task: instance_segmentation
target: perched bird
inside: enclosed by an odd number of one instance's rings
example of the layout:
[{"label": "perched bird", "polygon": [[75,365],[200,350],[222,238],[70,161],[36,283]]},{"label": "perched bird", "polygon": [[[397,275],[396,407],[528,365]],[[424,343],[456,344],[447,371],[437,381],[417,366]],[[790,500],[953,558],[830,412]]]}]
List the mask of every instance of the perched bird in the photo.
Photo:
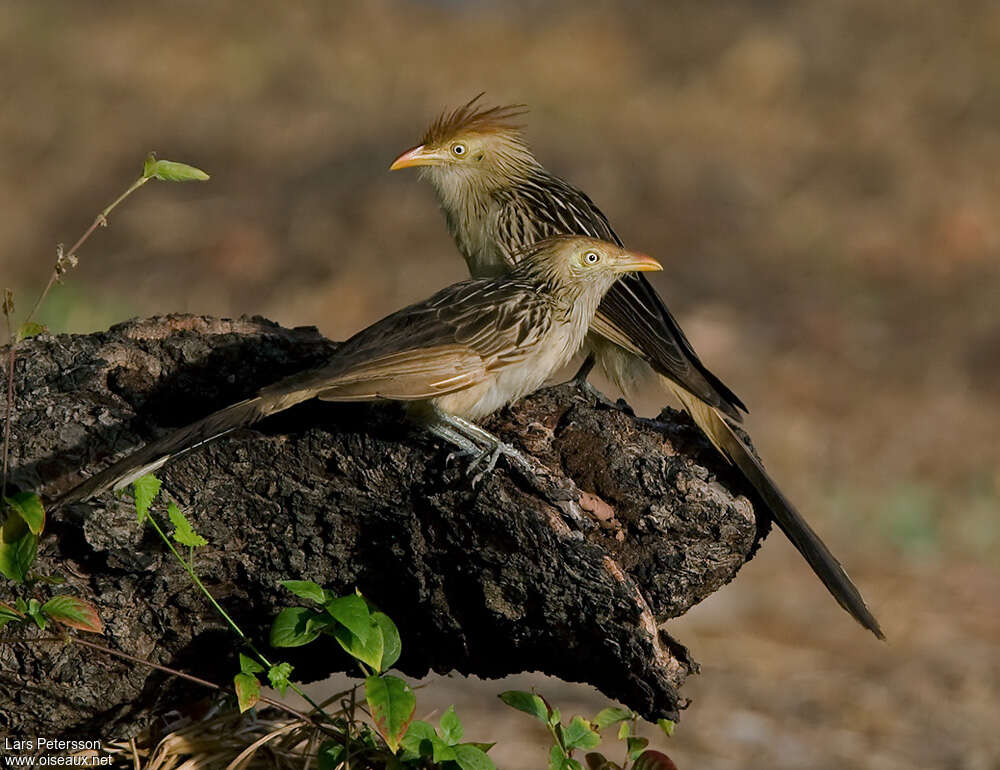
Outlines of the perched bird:
[{"label": "perched bird", "polygon": [[[532,154],[515,119],[525,111],[521,105],[485,108],[476,105],[482,94],[458,109],[442,115],[428,129],[419,144],[396,157],[389,170],[418,166],[435,190],[450,231],[473,276],[495,276],[516,268],[523,248],[539,240],[561,234],[586,235],[622,246],[607,218],[585,193],[547,171]],[[742,472],[770,510],[770,514],[842,607],[880,639],[884,638],[878,623],[840,563],[779,489],[729,421],[741,422],[746,407],[724,383],[704,366],[662,299],[644,276],[632,274],[613,285],[599,307],[586,342],[591,355],[578,376],[585,377],[594,358],[624,393],[633,392],[639,381],[653,374],[675,396],[718,450]]]},{"label": "perched bird", "polygon": [[531,245],[519,257],[518,267],[504,276],[466,280],[446,288],[427,299],[392,314],[354,335],[339,347],[326,365],[293,375],[260,390],[257,395],[216,412],[143,447],[65,493],[53,504],[56,508],[125,485],[210,440],[312,398],[328,401],[408,401],[408,417],[473,457],[473,466],[487,459],[487,472],[501,454],[518,457],[515,450],[472,422],[536,390],[579,351],[603,294],[626,272],[663,269],[654,259],[593,238],[560,236]]}]

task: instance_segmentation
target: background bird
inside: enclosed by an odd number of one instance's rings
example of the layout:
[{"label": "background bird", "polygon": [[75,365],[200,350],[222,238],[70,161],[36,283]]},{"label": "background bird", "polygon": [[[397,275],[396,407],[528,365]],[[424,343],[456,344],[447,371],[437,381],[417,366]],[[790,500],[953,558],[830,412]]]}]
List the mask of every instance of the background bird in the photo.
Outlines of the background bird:
[{"label": "background bird", "polygon": [[472,422],[537,389],[578,352],[602,297],[624,272],[662,269],[652,258],[593,238],[561,236],[538,242],[519,255],[518,267],[505,276],[467,280],[447,287],[426,300],[401,309],[361,331],[341,345],[325,366],[298,373],[260,390],[257,395],[216,412],[140,449],[62,495],[54,504],[56,508],[126,484],[214,438],[312,398],[339,402],[388,400],[408,402],[408,417],[474,457],[473,465],[487,458],[487,472],[501,453],[518,458],[517,452]]},{"label": "background bird", "polygon": [[[485,108],[476,106],[481,94],[467,104],[438,118],[426,131],[420,144],[397,157],[389,169],[419,166],[436,191],[447,225],[473,276],[494,276],[516,267],[521,251],[532,242],[560,234],[583,234],[622,246],[607,218],[584,192],[548,172],[535,158],[514,120],[525,112],[522,105]],[[626,394],[652,374],[676,397],[716,448],[737,466],[769,508],[772,517],[842,607],[880,639],[885,639],[878,622],[840,563],[784,495],[728,420],[741,421],[745,406],[733,392],[704,366],[660,296],[642,275],[631,275],[613,285],[600,305],[587,340],[590,355],[581,372],[584,377],[594,359]]]}]

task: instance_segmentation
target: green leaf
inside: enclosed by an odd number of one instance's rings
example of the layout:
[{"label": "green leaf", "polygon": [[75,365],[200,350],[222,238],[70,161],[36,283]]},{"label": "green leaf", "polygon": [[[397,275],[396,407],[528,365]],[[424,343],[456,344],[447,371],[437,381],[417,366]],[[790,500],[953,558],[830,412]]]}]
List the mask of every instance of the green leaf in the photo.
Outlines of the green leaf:
[{"label": "green leaf", "polygon": [[666,755],[657,751],[649,750],[642,753],[636,760],[632,767],[632,770],[678,770],[676,764]]},{"label": "green leaf", "polygon": [[657,720],[657,724],[667,737],[672,737],[674,732],[675,726],[674,721],[662,717],[661,719]]},{"label": "green leaf", "polygon": [[633,717],[631,710],[618,707],[608,707],[601,710],[593,720],[598,729],[602,729],[625,720],[631,720]]},{"label": "green leaf", "polygon": [[475,747],[486,753],[496,745],[496,742],[487,742],[470,741],[461,745],[470,745]]},{"label": "green leaf", "polygon": [[454,746],[460,742],[464,734],[464,730],[460,721],[455,712],[455,708],[452,704],[443,714],[440,721],[440,730],[441,738],[449,745]]},{"label": "green leaf", "polygon": [[383,651],[379,670],[384,671],[392,667],[400,657],[401,651],[401,641],[399,632],[394,622],[385,614],[381,612],[373,612],[371,617],[380,630],[383,644]]},{"label": "green leaf", "polygon": [[38,335],[47,330],[45,326],[36,322],[26,322],[20,326],[17,332],[16,339],[18,342]]},{"label": "green leaf", "polygon": [[314,610],[303,607],[284,608],[275,618],[271,627],[269,640],[272,647],[295,647],[308,644],[318,637],[320,632],[313,621],[321,615]]},{"label": "green leaf", "polygon": [[209,175],[200,169],[183,163],[156,159],[152,152],[147,158],[144,164],[143,173],[143,178],[153,178],[163,181],[183,182],[188,181],[204,181],[210,179]]},{"label": "green leaf", "polygon": [[345,626],[339,624],[335,626],[332,633],[334,637],[345,651],[353,657],[377,671],[381,671],[381,665],[384,651],[383,638],[375,621],[369,617],[369,631],[367,635],[367,639],[363,640],[356,635]]},{"label": "green leaf", "polygon": [[286,662],[283,662],[273,665],[269,668],[267,674],[271,687],[278,690],[284,698],[289,682],[290,675],[293,669],[292,665]]},{"label": "green leaf", "polygon": [[438,738],[435,728],[427,722],[420,720],[414,720],[409,726],[406,733],[401,740],[400,744],[403,750],[401,757],[404,761],[411,761],[423,757],[431,757],[433,753],[433,740]]},{"label": "green leaf", "polygon": [[9,508],[17,512],[24,520],[33,534],[38,535],[44,530],[45,519],[45,512],[41,500],[37,494],[29,492],[19,492],[3,499]]},{"label": "green leaf", "polygon": [[591,752],[584,755],[588,770],[621,770],[620,766],[606,758],[603,754],[596,752]]},{"label": "green leaf", "polygon": [[574,716],[569,725],[563,729],[563,741],[566,751],[577,749],[592,749],[601,743],[600,735],[591,727],[590,723],[579,716]]},{"label": "green leaf", "polygon": [[431,739],[432,749],[432,759],[435,764],[439,764],[451,761],[455,761],[457,756],[455,747],[450,746],[440,738],[435,736]]},{"label": "green leaf", "polygon": [[254,675],[242,672],[234,675],[234,686],[236,691],[240,713],[244,713],[249,709],[254,707],[259,700],[260,690],[260,682]]},{"label": "green leaf", "polygon": [[0,573],[17,584],[23,582],[37,554],[38,536],[32,532],[22,516],[15,511],[11,509],[6,520],[0,528]]},{"label": "green leaf", "polygon": [[558,745],[553,745],[550,749],[549,755],[548,770],[565,770],[567,757]]},{"label": "green leaf", "polygon": [[199,547],[207,545],[208,541],[203,537],[196,533],[187,518],[176,504],[171,501],[168,505],[168,516],[175,529],[172,536],[175,541],[182,545],[192,547]]},{"label": "green leaf", "polygon": [[312,601],[321,604],[327,601],[326,591],[320,586],[313,581],[297,580],[283,580],[280,584],[300,598]]},{"label": "green leaf", "polygon": [[400,678],[388,675],[366,677],[365,683],[366,698],[374,724],[388,745],[391,751],[395,753],[415,711],[415,696],[409,685]]},{"label": "green leaf", "polygon": [[454,747],[455,757],[455,761],[462,770],[496,770],[496,766],[488,756],[480,749],[470,744],[464,744]]},{"label": "green leaf", "polygon": [[41,630],[45,629],[48,623],[46,618],[41,609],[41,604],[37,599],[31,598],[28,604],[27,613]]},{"label": "green leaf", "polygon": [[324,606],[328,613],[361,640],[362,644],[367,644],[371,636],[381,636],[376,632],[376,627],[371,618],[371,614],[367,604],[364,599],[355,593],[327,601]]},{"label": "green leaf", "polygon": [[557,708],[550,708],[548,719],[548,724],[554,727],[560,723],[561,719],[561,711]]},{"label": "green leaf", "polygon": [[346,749],[343,745],[332,740],[328,740],[321,745],[318,751],[318,770],[336,770],[341,764],[343,759],[346,754]]},{"label": "green leaf", "polygon": [[538,695],[522,691],[513,690],[504,692],[499,695],[500,699],[506,704],[511,707],[531,715],[538,719],[543,723],[547,723],[548,719],[548,711],[544,702]]},{"label": "green leaf", "polygon": [[630,759],[635,760],[643,751],[648,746],[649,740],[643,737],[629,737],[627,740],[627,751]]},{"label": "green leaf", "polygon": [[156,498],[163,483],[152,474],[147,474],[136,479],[132,484],[132,488],[139,524],[143,523],[153,502]]},{"label": "green leaf", "polygon": [[1,628],[10,622],[14,622],[22,620],[24,616],[24,613],[20,612],[14,608],[0,601],[0,628]]},{"label": "green leaf", "polygon": [[620,724],[617,736],[619,740],[625,740],[630,734],[631,726],[629,722],[624,722]]},{"label": "green leaf", "polygon": [[95,633],[103,633],[103,625],[96,608],[93,604],[77,597],[65,596],[55,596],[41,606],[41,611],[49,618],[70,627],[80,630]]},{"label": "green leaf", "polygon": [[255,660],[242,653],[239,653],[239,658],[240,672],[247,674],[255,674],[265,671],[264,667]]}]

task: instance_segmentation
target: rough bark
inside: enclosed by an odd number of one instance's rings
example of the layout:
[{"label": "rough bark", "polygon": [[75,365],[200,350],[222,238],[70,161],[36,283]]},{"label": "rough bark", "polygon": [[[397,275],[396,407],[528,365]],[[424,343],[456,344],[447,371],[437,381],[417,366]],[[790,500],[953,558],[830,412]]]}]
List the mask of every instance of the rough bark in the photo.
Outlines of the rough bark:
[{"label": "rough bark", "polygon": [[[591,684],[650,718],[672,717],[685,705],[678,688],[697,667],[686,648],[658,627],[729,582],[752,552],[763,532],[741,484],[686,417],[668,409],[654,423],[568,385],[546,389],[491,418],[487,427],[534,455],[540,462],[537,475],[512,470],[503,460],[478,489],[471,489],[460,463],[446,464],[449,449],[402,421],[398,406],[308,403],[220,440],[180,460],[160,475],[209,545],[196,556],[199,573],[214,595],[254,639],[265,640],[270,620],[280,607],[297,603],[277,582],[289,578],[310,579],[343,593],[358,588],[398,622],[405,646],[399,669],[412,676],[452,670],[488,677],[533,670]],[[143,441],[238,399],[288,373],[319,363],[337,346],[310,329],[286,330],[262,319],[222,320],[185,315],[124,323],[100,334],[35,338],[20,347],[16,367],[10,485],[52,497]],[[97,604],[109,646],[225,684],[235,672],[236,641],[152,532],[138,527],[132,504],[107,495],[49,517],[36,572],[67,578],[63,586],[34,585],[28,593],[43,599],[55,591],[79,595]],[[51,633],[7,627],[0,649],[0,725],[15,733],[124,737],[145,728],[162,710],[192,696],[191,687],[167,675],[74,645],[39,641]],[[349,665],[339,647],[321,642],[274,656],[293,661],[297,678],[310,682]],[[0,600],[17,594],[11,583],[0,580]]]}]

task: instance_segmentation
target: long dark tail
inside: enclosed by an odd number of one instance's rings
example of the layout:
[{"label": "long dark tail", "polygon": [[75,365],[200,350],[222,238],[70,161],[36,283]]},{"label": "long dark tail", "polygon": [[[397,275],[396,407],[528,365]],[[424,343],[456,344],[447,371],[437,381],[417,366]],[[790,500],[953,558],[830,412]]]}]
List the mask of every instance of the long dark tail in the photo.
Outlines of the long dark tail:
[{"label": "long dark tail", "polygon": [[736,465],[766,503],[775,522],[805,559],[839,604],[863,626],[868,629],[879,639],[886,639],[878,622],[867,606],[861,594],[839,562],[805,520],[784,496],[743,441],[718,411],[685,391],[671,385],[671,389],[679,398],[694,420],[720,451]]},{"label": "long dark tail", "polygon": [[71,489],[55,500],[50,507],[54,509],[92,497],[110,489],[119,489],[145,474],[154,472],[176,458],[238,428],[252,424],[277,410],[273,399],[257,396],[222,409],[143,447]]}]

